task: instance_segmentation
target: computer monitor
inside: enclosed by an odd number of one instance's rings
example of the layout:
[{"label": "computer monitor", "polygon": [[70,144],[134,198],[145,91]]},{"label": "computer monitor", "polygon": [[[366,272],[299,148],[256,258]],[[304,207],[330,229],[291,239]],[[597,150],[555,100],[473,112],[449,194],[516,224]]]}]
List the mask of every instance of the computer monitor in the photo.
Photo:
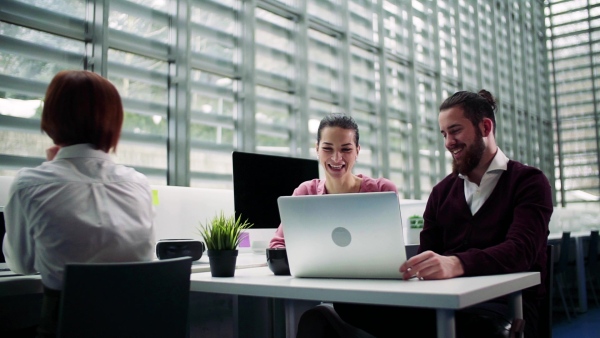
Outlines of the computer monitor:
[{"label": "computer monitor", "polygon": [[317,160],[313,160],[280,156],[234,151],[232,155],[234,204],[236,218],[240,216],[254,224],[251,229],[258,229],[277,228],[281,222],[278,209],[277,198],[281,196],[289,196],[304,181],[319,178],[319,165]]}]

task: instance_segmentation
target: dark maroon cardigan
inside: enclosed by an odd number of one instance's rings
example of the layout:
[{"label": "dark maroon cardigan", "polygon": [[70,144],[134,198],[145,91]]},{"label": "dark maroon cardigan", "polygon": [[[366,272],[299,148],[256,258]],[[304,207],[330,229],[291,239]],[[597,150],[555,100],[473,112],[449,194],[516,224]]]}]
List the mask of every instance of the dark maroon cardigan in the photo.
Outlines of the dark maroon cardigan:
[{"label": "dark maroon cardigan", "polygon": [[[462,262],[466,276],[488,275],[540,270],[542,281],[546,274],[545,268],[548,227],[553,208],[550,184],[541,170],[511,160],[490,196],[473,216],[465,200],[463,179],[452,173],[435,186],[428,200],[424,215],[424,228],[420,235],[420,243],[419,252],[430,250],[442,255],[456,255]],[[524,300],[532,301],[544,294],[545,288],[541,285],[525,290],[523,294]]]}]

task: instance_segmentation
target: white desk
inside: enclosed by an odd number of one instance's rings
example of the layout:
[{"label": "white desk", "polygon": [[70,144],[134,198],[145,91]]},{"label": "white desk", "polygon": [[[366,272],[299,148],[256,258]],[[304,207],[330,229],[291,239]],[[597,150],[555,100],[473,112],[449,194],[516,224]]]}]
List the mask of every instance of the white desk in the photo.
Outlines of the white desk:
[{"label": "white desk", "polygon": [[[246,252],[244,253],[239,253],[236,262],[236,270],[241,269],[254,268],[259,267],[263,267],[267,266],[266,253],[262,254],[258,254],[253,252]],[[206,272],[210,272],[210,266],[208,256],[206,252],[204,252],[201,258],[197,261],[193,262],[191,269],[192,273]]]},{"label": "white desk", "polygon": [[0,278],[0,297],[33,294],[40,294],[43,292],[43,288],[40,275],[30,275],[28,276],[8,276]]},{"label": "white desk", "polygon": [[[290,300],[307,300],[329,302],[341,302],[435,308],[437,315],[437,327],[438,337],[455,337],[454,311],[495,298],[505,295],[512,295],[511,304],[515,318],[522,318],[522,305],[521,290],[540,283],[540,276],[537,272],[475,277],[466,277],[435,281],[420,281],[415,279],[407,281],[393,280],[312,279],[308,278],[294,278],[290,276],[274,276],[268,268],[255,268],[251,269],[237,270],[233,278],[214,278],[208,273],[194,273],[191,277],[191,291],[247,296],[278,298]],[[296,328],[287,328],[288,336]],[[286,304],[286,312],[290,310],[291,302]],[[290,320],[289,315],[285,315],[289,326]]]},{"label": "white desk", "polygon": [[[0,277],[0,297],[7,296],[11,296],[29,294],[36,294],[44,292],[43,291],[40,274],[24,276],[20,275]],[[244,269],[260,267],[266,267],[266,254],[258,254],[251,252],[247,252],[245,253],[240,253],[236,262],[236,274],[238,269]],[[209,272],[210,268],[207,254],[205,252],[201,258],[192,265],[192,273],[201,272]]]},{"label": "white desk", "polygon": [[[28,276],[8,276],[0,277],[0,338],[4,329],[23,328],[39,324],[41,303],[43,288],[40,275],[32,275]],[[232,297],[215,294],[204,298],[198,295],[190,295],[190,315],[195,319],[190,322],[190,333],[194,336],[200,336],[231,337],[232,326],[230,321],[237,319],[228,317],[234,313],[226,307]],[[246,269],[258,266],[266,266],[266,255],[247,252],[238,254],[236,269]],[[268,306],[266,302],[261,303],[253,301],[249,304],[237,301],[239,297],[235,297],[234,309],[237,309],[238,304],[245,304],[241,308],[247,309],[250,305],[257,315],[263,315],[267,313]],[[197,264],[192,265],[192,271],[210,271],[206,252]],[[279,331],[283,332],[283,319],[279,319]],[[215,321],[214,313],[222,315],[219,319]],[[205,306],[194,306],[200,302]],[[253,321],[250,317],[246,322]],[[256,321],[262,321],[259,317]],[[262,332],[268,332],[265,328]],[[206,317],[211,320],[205,321]]]}]

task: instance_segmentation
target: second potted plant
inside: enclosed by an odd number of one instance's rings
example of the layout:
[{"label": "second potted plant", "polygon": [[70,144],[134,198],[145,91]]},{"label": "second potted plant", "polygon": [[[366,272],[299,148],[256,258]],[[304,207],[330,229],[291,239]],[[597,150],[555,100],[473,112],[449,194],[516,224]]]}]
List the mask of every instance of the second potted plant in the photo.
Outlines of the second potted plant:
[{"label": "second potted plant", "polygon": [[246,220],[242,221],[241,214],[236,220],[235,216],[225,216],[222,212],[210,220],[205,224],[200,224],[199,232],[203,239],[207,249],[211,273],[213,277],[231,277],[234,275],[238,252],[237,248],[243,238],[244,231],[253,225]]}]

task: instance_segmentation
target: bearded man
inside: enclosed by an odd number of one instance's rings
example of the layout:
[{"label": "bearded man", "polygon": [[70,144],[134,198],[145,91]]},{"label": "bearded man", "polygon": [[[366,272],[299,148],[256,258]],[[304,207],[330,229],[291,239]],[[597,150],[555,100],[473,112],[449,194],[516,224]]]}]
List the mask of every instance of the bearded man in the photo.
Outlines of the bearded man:
[{"label": "bearded man", "polygon": [[[436,185],[430,194],[424,214],[424,227],[421,233],[418,254],[407,260],[399,269],[405,279],[418,278],[423,280],[535,271],[539,272],[543,281],[546,277],[546,251],[549,221],[553,210],[550,184],[544,173],[537,169],[507,158],[497,145],[495,138],[496,123],[495,116],[496,103],[491,93],[483,89],[477,93],[461,91],[446,99],[440,107],[439,125],[446,147],[453,157],[453,172]],[[305,312],[298,326],[298,337],[363,337],[365,332],[378,338],[397,337],[436,337],[435,309],[371,305],[335,302],[334,308],[341,319],[350,325],[350,331],[329,318],[319,306]],[[523,320],[513,323],[506,296],[456,311],[456,331],[459,338],[503,337],[524,332],[527,338],[538,337],[538,322],[540,303],[547,291],[542,284],[522,291]]]},{"label": "bearded man", "polygon": [[[546,278],[546,249],[549,223],[553,208],[550,183],[542,171],[507,158],[497,145],[495,137],[496,125],[495,113],[496,103],[491,93],[482,89],[477,93],[463,91],[455,93],[441,104],[438,121],[447,149],[453,156],[453,172],[435,186],[429,198],[424,214],[424,228],[420,235],[419,253],[408,260],[400,269],[406,279],[415,276],[424,279],[443,279],[461,276],[475,276],[533,271],[540,271],[542,281]],[[526,337],[537,337],[538,307],[547,290],[541,284],[523,291],[523,305]],[[476,307],[478,312],[510,318],[506,299],[501,298]]]}]

